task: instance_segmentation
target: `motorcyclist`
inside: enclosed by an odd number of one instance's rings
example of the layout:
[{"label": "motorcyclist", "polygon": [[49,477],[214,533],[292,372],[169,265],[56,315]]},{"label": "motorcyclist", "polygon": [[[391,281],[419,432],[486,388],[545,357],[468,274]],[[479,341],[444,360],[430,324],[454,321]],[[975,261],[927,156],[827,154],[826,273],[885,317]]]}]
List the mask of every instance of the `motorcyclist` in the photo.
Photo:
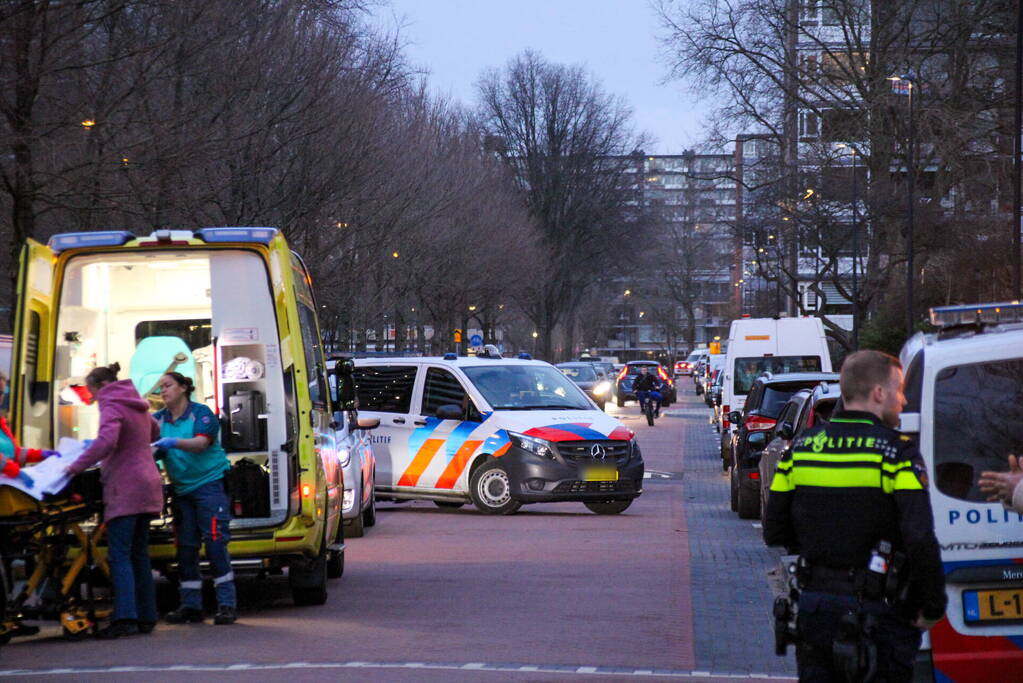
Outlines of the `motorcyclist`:
[{"label": "motorcyclist", "polygon": [[642,410],[647,400],[656,400],[655,411],[655,417],[659,417],[661,406],[661,398],[660,391],[663,385],[662,381],[659,379],[655,373],[650,373],[648,366],[640,366],[640,374],[634,382],[633,388]]}]

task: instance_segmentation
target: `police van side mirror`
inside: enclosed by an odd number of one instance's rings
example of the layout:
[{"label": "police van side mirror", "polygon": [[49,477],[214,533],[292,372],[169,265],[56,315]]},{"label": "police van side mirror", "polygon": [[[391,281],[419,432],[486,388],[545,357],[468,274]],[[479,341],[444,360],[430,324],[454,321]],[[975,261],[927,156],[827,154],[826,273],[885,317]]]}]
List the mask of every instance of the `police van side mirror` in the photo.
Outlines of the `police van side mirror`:
[{"label": "police van side mirror", "polygon": [[438,407],[435,414],[436,417],[443,420],[461,420],[463,416],[463,411],[461,406],[454,404],[446,404]]},{"label": "police van side mirror", "polygon": [[784,440],[789,440],[793,438],[794,432],[793,426],[789,423],[785,421],[779,428],[777,432],[778,437]]}]

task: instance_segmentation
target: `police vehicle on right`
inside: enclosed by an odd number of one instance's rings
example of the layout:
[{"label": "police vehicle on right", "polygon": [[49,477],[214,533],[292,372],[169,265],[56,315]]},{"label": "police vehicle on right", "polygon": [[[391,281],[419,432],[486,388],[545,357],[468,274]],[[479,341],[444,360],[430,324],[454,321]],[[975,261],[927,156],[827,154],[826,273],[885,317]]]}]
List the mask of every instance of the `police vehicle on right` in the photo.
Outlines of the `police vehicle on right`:
[{"label": "police vehicle on right", "polygon": [[917,334],[905,344],[900,357],[906,373],[907,406],[902,415],[901,431],[916,435],[927,469],[937,538],[941,546],[949,599],[946,618],[936,625],[925,640],[917,670],[938,681],[994,681],[1023,680],[1023,516],[987,499],[977,486],[982,471],[1007,471],[1007,455],[1023,453],[1023,303],[1006,303],[932,308],[931,321],[940,330],[933,334]]}]

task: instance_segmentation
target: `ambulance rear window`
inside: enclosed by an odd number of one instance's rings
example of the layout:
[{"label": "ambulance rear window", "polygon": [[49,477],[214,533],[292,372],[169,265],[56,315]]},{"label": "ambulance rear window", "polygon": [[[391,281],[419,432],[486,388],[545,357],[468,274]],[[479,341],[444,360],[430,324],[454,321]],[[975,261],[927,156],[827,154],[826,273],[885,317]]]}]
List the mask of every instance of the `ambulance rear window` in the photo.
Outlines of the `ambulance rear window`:
[{"label": "ambulance rear window", "polygon": [[935,386],[934,417],[934,480],[939,491],[954,498],[975,502],[986,502],[986,495],[979,490],[976,482],[983,471],[1007,471],[1007,455],[1023,453],[1023,358],[950,367],[939,372]]}]

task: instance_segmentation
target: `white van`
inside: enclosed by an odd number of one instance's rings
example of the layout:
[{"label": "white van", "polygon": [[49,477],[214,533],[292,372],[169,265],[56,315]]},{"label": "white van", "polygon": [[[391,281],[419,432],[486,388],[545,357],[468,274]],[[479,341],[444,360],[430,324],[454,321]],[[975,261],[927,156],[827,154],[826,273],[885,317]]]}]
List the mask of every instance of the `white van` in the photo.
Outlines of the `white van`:
[{"label": "white van", "polygon": [[755,379],[765,373],[780,374],[798,372],[832,372],[832,366],[827,341],[821,320],[816,317],[784,318],[746,318],[734,320],[731,324],[725,361],[722,394],[723,433],[732,428],[726,417],[733,411],[742,411],[748,393]]},{"label": "white van", "polygon": [[982,472],[1008,470],[1008,454],[1023,454],[1023,305],[1014,302],[932,308],[931,320],[941,333],[915,336],[905,344],[901,356],[906,372],[906,407],[902,415],[901,430],[915,436],[928,473],[928,489],[945,573],[948,602],[946,617],[927,633],[920,662],[935,680],[1020,680],[1023,661],[1023,515],[990,501],[977,484]]},{"label": "white van", "polygon": [[632,431],[604,412],[571,381],[549,363],[527,359],[503,359],[495,348],[474,357],[394,358],[356,359],[354,376],[360,415],[381,420],[371,439],[376,457],[376,489],[378,499],[430,499],[442,507],[458,507],[470,501],[486,514],[510,514],[525,502],[579,501],[598,514],[620,514],[642,491],[644,463]]}]

